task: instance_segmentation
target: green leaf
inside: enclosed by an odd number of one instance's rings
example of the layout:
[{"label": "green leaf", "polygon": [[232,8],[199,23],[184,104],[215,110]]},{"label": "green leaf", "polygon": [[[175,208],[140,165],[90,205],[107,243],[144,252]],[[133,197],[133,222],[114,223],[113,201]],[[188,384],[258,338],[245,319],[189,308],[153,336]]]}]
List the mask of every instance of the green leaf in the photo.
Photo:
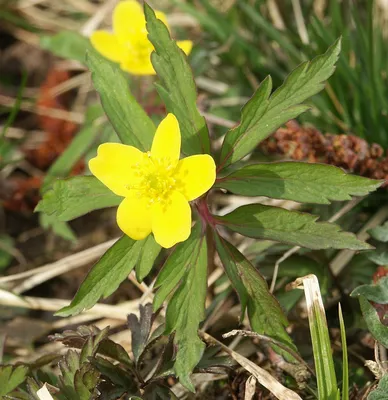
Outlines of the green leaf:
[{"label": "green leaf", "polygon": [[249,237],[263,239],[267,239],[313,249],[323,249],[332,248],[339,249],[366,250],[371,248],[368,244],[357,239],[354,234],[340,231],[340,227],[334,224],[325,222],[316,222],[318,217],[310,214],[286,210],[281,208],[256,204],[241,206],[225,216],[217,216],[218,223],[227,227],[232,230]]},{"label": "green leaf", "polygon": [[[116,391],[114,391],[115,395],[120,397],[125,393],[125,389],[129,390],[133,389],[134,384],[132,376],[125,370],[121,368],[118,364],[114,364],[107,360],[101,357],[97,357],[90,360],[91,364],[105,377],[115,385]],[[118,391],[118,388],[122,388],[122,391]],[[111,399],[113,399],[113,395],[112,397],[106,397]],[[119,397],[114,397],[116,399]]]},{"label": "green leaf", "polygon": [[388,374],[385,374],[381,379],[377,388],[377,389],[374,390],[368,395],[367,400],[388,400]]},{"label": "green leaf", "polygon": [[324,87],[326,80],[333,74],[340,50],[341,41],[337,40],[324,54],[317,57],[310,62],[304,62],[289,75],[281,87],[270,96],[272,85],[271,77],[267,77],[262,83],[252,98],[242,109],[241,124],[229,131],[226,136],[221,151],[221,166],[225,167],[239,160],[249,153],[263,140],[284,123],[306,111],[309,107],[302,104],[305,100],[321,91]]},{"label": "green leaf", "polygon": [[70,305],[59,310],[55,315],[65,317],[71,315],[75,315],[94,306],[101,298],[105,298],[112,294],[127,277],[138,261],[142,250],[145,244],[149,238],[139,241],[133,240],[127,236],[123,236],[109,249],[93,267],[81,285]]},{"label": "green leaf", "polygon": [[152,305],[149,303],[144,306],[139,304],[140,315],[139,319],[135,314],[128,315],[128,326],[131,331],[132,335],[132,339],[131,344],[134,357],[136,363],[138,363],[140,357],[143,353],[148,341],[150,334],[153,321]]},{"label": "green leaf", "polygon": [[265,196],[273,198],[290,200],[305,203],[328,204],[332,201],[350,200],[352,196],[363,196],[378,188],[384,182],[346,174],[342,169],[333,166],[320,164],[311,164],[299,162],[281,162],[275,163],[248,165],[217,181],[216,186],[226,189],[235,194],[246,196]]},{"label": "green leaf", "polygon": [[58,387],[67,400],[88,400],[96,398],[98,392],[96,387],[99,379],[99,372],[95,370],[89,362],[90,358],[95,356],[98,350],[100,343],[108,336],[109,326],[103,330],[93,334],[94,329],[88,329],[88,327],[79,327],[79,332],[85,331],[89,331],[91,335],[86,339],[82,346],[81,352],[77,352],[72,350],[68,351],[59,363],[61,374],[58,381]]},{"label": "green leaf", "polygon": [[385,224],[376,227],[368,231],[373,238],[377,240],[386,243],[384,242],[388,242],[388,220]]},{"label": "green leaf", "polygon": [[374,338],[385,347],[388,347],[388,327],[382,324],[380,320],[379,316],[376,310],[373,306],[364,296],[360,295],[359,299],[361,310],[369,331],[370,331]]},{"label": "green leaf", "polygon": [[386,243],[379,243],[375,245],[375,249],[370,252],[366,253],[367,258],[376,264],[380,266],[383,266],[388,265],[388,247]]},{"label": "green leaf", "polygon": [[2,236],[0,233],[0,270],[5,269],[10,263],[13,257],[12,253],[13,251],[14,240],[10,236],[3,234]]},{"label": "green leaf", "polygon": [[35,210],[57,218],[60,221],[69,221],[97,209],[118,206],[123,199],[112,192],[96,178],[92,176],[77,176],[71,178],[55,181],[51,188],[44,193],[43,198],[38,204]]},{"label": "green leaf", "polygon": [[129,400],[179,400],[177,396],[168,388],[170,387],[165,386],[161,383],[157,382],[152,382],[146,386],[142,399],[141,399],[137,397],[130,397]]},{"label": "green leaf", "polygon": [[174,342],[178,348],[174,366],[174,369],[181,384],[190,390],[194,392],[194,386],[190,379],[190,374],[201,358],[206,345],[199,338],[197,333],[200,322],[205,318],[205,303],[207,284],[207,244],[204,236],[201,236],[200,244],[192,258],[192,261],[180,285],[169,302],[166,313],[166,333],[170,334],[175,331]]},{"label": "green leaf", "polygon": [[359,286],[352,291],[351,296],[354,297],[361,295],[368,300],[373,301],[380,304],[388,304],[388,275],[378,280],[376,284],[367,284]]},{"label": "green leaf", "polygon": [[155,283],[154,288],[158,289],[154,297],[153,306],[154,311],[159,309],[167,297],[177,285],[184,275],[187,269],[192,263],[198,252],[198,249],[201,244],[201,224],[196,224],[192,230],[190,237],[185,241],[178,244],[168,258],[158,276]]},{"label": "green leaf", "polygon": [[29,370],[27,366],[20,365],[18,366],[6,365],[2,365],[0,368],[0,396],[4,396],[8,394],[13,390],[17,388],[20,384],[24,382],[27,376]]},{"label": "green leaf", "polygon": [[209,134],[204,117],[200,115],[196,105],[197,97],[196,88],[191,69],[184,53],[171,38],[167,27],[156,16],[153,10],[145,2],[144,7],[147,24],[147,29],[149,33],[148,37],[155,49],[151,56],[151,60],[155,70],[162,82],[162,85],[157,85],[157,89],[169,112],[173,113],[178,119],[182,135],[182,151],[185,155],[189,155],[201,153],[209,153],[210,149]]},{"label": "green leaf", "polygon": [[67,177],[76,163],[82,158],[96,139],[98,127],[96,123],[100,120],[99,118],[103,116],[103,111],[100,106],[92,105],[87,111],[86,121],[82,129],[77,134],[62,154],[56,159],[47,172],[41,192],[45,190],[52,181],[56,178],[60,178]]},{"label": "green leaf", "polygon": [[291,339],[285,330],[288,322],[278,302],[273,295],[269,292],[267,283],[257,270],[234,246],[218,235],[215,236],[217,250],[228,277],[239,296],[243,315],[247,305],[249,319],[252,327],[255,332],[273,337],[278,340],[295,349]]},{"label": "green leaf", "polygon": [[66,240],[71,241],[76,241],[77,239],[73,231],[67,223],[58,219],[55,215],[49,215],[42,212],[39,217],[39,221],[41,226],[46,230],[51,230],[56,235]]},{"label": "green leaf", "polygon": [[155,131],[155,127],[152,121],[130,92],[127,80],[117,66],[113,65],[102,56],[93,51],[87,52],[87,64],[92,74],[92,78],[94,85],[100,96],[102,105],[111,123],[123,144],[134,146],[143,151],[150,150]]},{"label": "green leaf", "polygon": [[148,240],[145,245],[138,264],[135,266],[136,276],[138,282],[142,282],[145,277],[149,274],[153,266],[155,261],[161,250],[161,246],[157,243],[152,235],[150,235]]},{"label": "green leaf", "polygon": [[72,31],[63,31],[51,36],[42,36],[40,39],[40,45],[43,49],[51,51],[54,54],[58,56],[63,58],[76,60],[85,65],[85,55],[88,50],[93,50],[89,39],[76,32]]}]

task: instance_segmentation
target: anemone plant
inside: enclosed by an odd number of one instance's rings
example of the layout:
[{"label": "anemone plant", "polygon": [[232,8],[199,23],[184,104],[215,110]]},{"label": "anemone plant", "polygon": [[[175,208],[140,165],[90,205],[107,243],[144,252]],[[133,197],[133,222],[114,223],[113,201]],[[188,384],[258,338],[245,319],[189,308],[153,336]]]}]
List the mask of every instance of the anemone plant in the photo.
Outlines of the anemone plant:
[{"label": "anemone plant", "polygon": [[[185,54],[171,37],[168,29],[146,3],[144,10],[149,44],[154,49],[151,55],[152,65],[159,79],[156,88],[169,113],[157,128],[129,90],[127,78],[120,69],[92,49],[87,53],[87,64],[107,116],[122,144],[102,144],[97,156],[89,163],[93,176],[80,176],[52,182],[36,210],[65,222],[96,209],[118,206],[117,221],[124,234],[102,257],[89,272],[70,305],[56,312],[60,316],[75,315],[94,306],[99,300],[112,294],[134,268],[139,282],[149,275],[160,252],[173,246],[155,282],[154,311],[167,304],[165,333],[173,334],[176,347],[174,370],[181,383],[189,389],[195,390],[189,375],[202,357],[205,345],[197,334],[205,315],[205,302],[207,287],[207,274],[217,252],[231,283],[240,297],[242,317],[247,310],[252,330],[272,337],[294,351],[295,346],[285,329],[287,320],[275,297],[269,292],[266,282],[256,269],[226,237],[225,232],[236,232],[247,237],[270,240],[313,249],[340,249],[365,250],[371,247],[332,223],[317,222],[317,216],[256,203],[244,205],[221,217],[213,210],[209,191],[222,190],[245,196],[261,196],[320,204],[350,199],[352,195],[363,196],[379,187],[382,182],[345,174],[341,169],[330,166],[298,163],[249,164],[248,157],[258,144],[285,122],[308,110],[304,102],[324,88],[325,81],[333,74],[340,50],[339,39],[322,55],[297,67],[273,94],[271,77],[266,78],[242,110],[240,125],[226,132],[220,152],[212,152],[213,144],[205,119],[196,108],[197,93],[192,73]],[[275,348],[292,362],[297,362],[288,353]]]}]

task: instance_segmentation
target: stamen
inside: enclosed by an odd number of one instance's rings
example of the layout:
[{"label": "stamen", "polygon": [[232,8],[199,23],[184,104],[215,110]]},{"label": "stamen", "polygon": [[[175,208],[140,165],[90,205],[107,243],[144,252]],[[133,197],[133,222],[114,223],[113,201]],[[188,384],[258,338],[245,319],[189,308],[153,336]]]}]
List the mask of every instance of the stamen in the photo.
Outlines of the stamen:
[{"label": "stamen", "polygon": [[182,183],[176,176],[177,171],[175,163],[172,163],[169,157],[164,157],[160,159],[152,159],[151,152],[144,153],[143,161],[137,163],[131,166],[132,173],[137,179],[135,184],[130,184],[126,185],[126,188],[131,191],[138,198],[146,198],[149,207],[156,203],[160,203],[164,208],[170,201],[170,195],[175,190],[183,190]]}]

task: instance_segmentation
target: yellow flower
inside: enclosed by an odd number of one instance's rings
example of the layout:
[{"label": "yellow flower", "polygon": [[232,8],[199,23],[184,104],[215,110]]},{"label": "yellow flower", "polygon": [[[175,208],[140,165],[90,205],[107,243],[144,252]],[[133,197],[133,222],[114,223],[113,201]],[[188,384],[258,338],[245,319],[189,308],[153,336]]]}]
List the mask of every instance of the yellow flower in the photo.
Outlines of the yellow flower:
[{"label": "yellow flower", "polygon": [[117,213],[117,223],[121,230],[134,240],[142,240],[152,232],[156,240],[162,247],[169,248],[179,242],[185,241],[189,237],[191,230],[191,210],[189,202],[199,197],[210,189],[215,182],[216,168],[212,157],[204,154],[191,156],[180,160],[181,135],[178,121],[173,114],[168,114],[158,127],[153,140],[151,151],[144,153],[134,147],[117,143],[106,143],[99,146],[97,156],[88,162],[91,172],[105,185],[116,194],[125,198],[119,206]]},{"label": "yellow flower", "polygon": [[[146,23],[144,14],[142,8],[138,2],[134,0],[127,0],[119,3],[116,7],[113,13],[113,33],[100,30],[94,32],[91,36],[91,42],[95,49],[105,57],[112,61],[120,63],[122,69],[134,75],[151,75],[156,74],[150,60],[150,56],[154,48],[152,44],[147,37]],[[188,55],[192,48],[192,42],[187,40],[185,41],[178,41],[177,45]],[[156,16],[168,27],[165,14],[157,11]]]}]

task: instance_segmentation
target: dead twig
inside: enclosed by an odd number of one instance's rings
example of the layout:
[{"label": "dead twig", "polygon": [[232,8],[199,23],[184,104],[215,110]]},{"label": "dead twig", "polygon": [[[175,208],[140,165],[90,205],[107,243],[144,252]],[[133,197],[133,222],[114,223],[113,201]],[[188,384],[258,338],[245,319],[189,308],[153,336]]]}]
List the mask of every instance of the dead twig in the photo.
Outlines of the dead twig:
[{"label": "dead twig", "polygon": [[216,345],[221,347],[223,351],[231,357],[239,364],[256,378],[260,384],[267,388],[274,396],[280,400],[302,400],[300,396],[295,392],[289,389],[284,386],[279,382],[268,372],[262,368],[258,366],[248,359],[242,356],[238,353],[232,350],[227,346],[220,342],[216,339],[205,332],[199,331],[199,335],[204,341],[210,345]]},{"label": "dead twig", "polygon": [[64,273],[82,266],[98,258],[119,239],[116,238],[69,256],[65,257],[62,259],[28,271],[8,276],[0,277],[0,284],[2,284],[33,276],[30,280],[24,281],[18,288],[18,294],[56,276],[60,275]]}]

